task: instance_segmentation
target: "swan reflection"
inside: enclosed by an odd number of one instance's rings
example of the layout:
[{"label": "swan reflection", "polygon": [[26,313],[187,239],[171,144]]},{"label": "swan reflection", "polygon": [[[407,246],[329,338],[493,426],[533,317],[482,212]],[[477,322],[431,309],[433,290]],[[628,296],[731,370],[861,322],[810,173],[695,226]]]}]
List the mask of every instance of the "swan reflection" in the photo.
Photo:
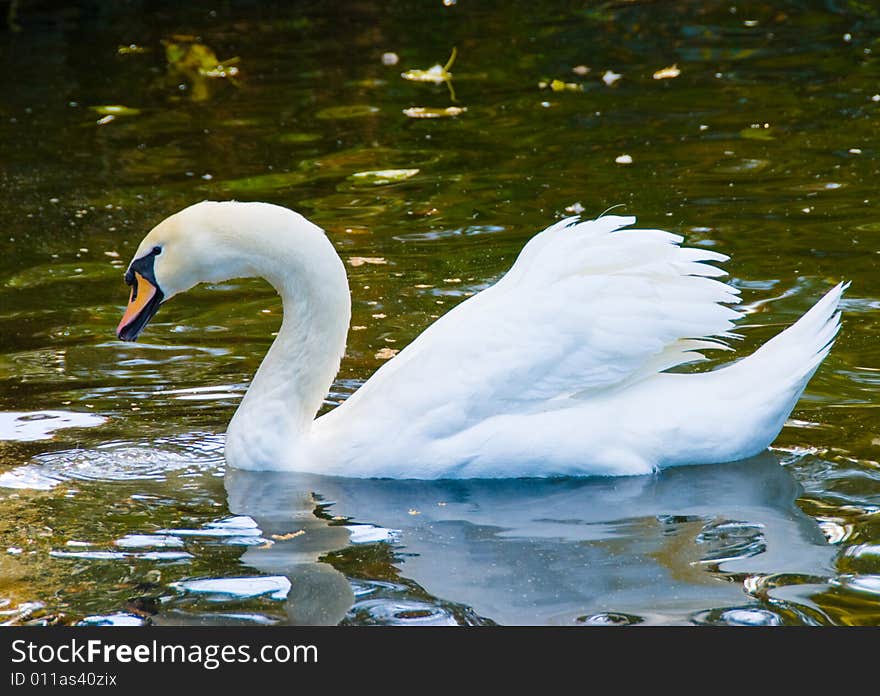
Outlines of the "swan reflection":
[{"label": "swan reflection", "polygon": [[[816,523],[794,505],[801,488],[772,452],[743,462],[667,470],[655,476],[623,478],[411,481],[346,479],[298,473],[227,471],[225,482],[231,513],[253,517],[270,545],[248,547],[241,561],[264,574],[289,577],[288,620],[298,624],[335,624],[367,611],[375,622],[446,622],[450,615],[505,624],[558,624],[616,622],[626,620],[665,623],[687,622],[710,607],[750,605],[741,580],[759,573],[828,574],[833,553]],[[374,548],[369,578],[362,575],[364,548]],[[443,606],[455,607],[437,621],[427,620]],[[398,593],[377,592],[390,586]]]}]

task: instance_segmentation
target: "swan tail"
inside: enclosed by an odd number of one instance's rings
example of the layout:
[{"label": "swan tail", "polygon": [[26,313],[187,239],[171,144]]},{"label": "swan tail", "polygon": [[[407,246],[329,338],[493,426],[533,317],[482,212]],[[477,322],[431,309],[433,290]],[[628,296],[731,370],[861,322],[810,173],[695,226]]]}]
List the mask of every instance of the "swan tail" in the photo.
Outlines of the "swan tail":
[{"label": "swan tail", "polygon": [[766,449],[777,437],[813,375],[830,351],[841,325],[840,300],[849,283],[841,283],[832,289],[795,323],[766,343],[749,356],[733,364],[708,373],[696,374],[694,383],[705,389],[697,401],[702,405],[700,413],[693,420],[705,423],[709,411],[714,424],[711,433],[702,433],[701,437],[714,443],[711,457],[716,461],[732,461],[752,456]]},{"label": "swan tail", "polygon": [[841,326],[841,314],[839,306],[842,295],[849,286],[849,282],[836,285],[794,324],[773,338],[748,357],[730,367],[730,376],[753,388],[767,399],[778,401],[782,418],[787,417],[813,375],[830,351]]}]

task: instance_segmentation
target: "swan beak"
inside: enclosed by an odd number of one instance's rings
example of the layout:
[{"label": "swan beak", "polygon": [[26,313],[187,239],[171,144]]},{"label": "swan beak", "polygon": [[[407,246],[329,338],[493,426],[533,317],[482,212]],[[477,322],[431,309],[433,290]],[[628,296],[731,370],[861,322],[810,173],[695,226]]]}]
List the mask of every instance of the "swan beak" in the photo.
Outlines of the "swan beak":
[{"label": "swan beak", "polygon": [[126,280],[131,286],[131,293],[128,305],[116,329],[117,336],[124,341],[135,341],[142,330],[158,310],[163,298],[162,291],[138,272],[134,272],[131,276],[127,276]]}]

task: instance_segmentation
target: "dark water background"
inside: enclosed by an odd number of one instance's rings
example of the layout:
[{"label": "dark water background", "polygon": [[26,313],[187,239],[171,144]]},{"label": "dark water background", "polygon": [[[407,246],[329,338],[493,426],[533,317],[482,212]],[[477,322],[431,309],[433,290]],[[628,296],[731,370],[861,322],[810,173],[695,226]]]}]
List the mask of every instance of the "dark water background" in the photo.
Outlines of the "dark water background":
[{"label": "dark water background", "polygon": [[[880,624],[880,481],[878,415],[880,302],[877,126],[880,113],[880,12],[874,3],[839,0],[792,2],[361,2],[332,3],[0,2],[0,342],[0,613],[6,622],[305,623],[593,623]],[[842,335],[771,452],[751,462],[674,471],[637,479],[434,483],[349,481],[273,474],[223,474],[222,433],[279,324],[280,303],[265,283],[247,280],[195,291],[165,306],[138,345],[118,343],[112,333],[127,298],[121,272],[143,234],[166,215],[204,198],[270,201],[295,208],[326,228],[350,271],[354,308],[349,348],[327,408],[345,397],[436,317],[503,274],[527,239],[571,208],[594,216],[610,206],[732,256],[726,266],[750,309],[738,348],[744,355],[795,319],[836,281],[850,279]],[[455,47],[451,84],[403,80],[401,72],[444,64]],[[200,74],[206,46],[224,66],[219,76]],[[415,106],[439,110],[439,119],[414,118],[403,112]],[[654,72],[676,65],[680,75],[654,80]]]}]

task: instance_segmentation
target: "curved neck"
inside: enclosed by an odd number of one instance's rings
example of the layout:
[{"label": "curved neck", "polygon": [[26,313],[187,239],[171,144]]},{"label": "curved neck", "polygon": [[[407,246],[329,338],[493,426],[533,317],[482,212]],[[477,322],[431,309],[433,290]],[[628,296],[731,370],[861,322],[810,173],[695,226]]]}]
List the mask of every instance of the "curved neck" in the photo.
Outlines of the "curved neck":
[{"label": "curved neck", "polygon": [[270,282],[282,298],[284,317],[279,331],[228,427],[226,447],[226,459],[235,468],[250,469],[289,468],[306,455],[305,438],[338,370],[345,348],[351,312],[349,288],[343,264],[321,229],[308,223],[311,228],[305,236],[301,225],[297,225],[297,235],[270,235],[262,237],[258,252],[250,251],[247,260],[252,275],[261,276]]}]

